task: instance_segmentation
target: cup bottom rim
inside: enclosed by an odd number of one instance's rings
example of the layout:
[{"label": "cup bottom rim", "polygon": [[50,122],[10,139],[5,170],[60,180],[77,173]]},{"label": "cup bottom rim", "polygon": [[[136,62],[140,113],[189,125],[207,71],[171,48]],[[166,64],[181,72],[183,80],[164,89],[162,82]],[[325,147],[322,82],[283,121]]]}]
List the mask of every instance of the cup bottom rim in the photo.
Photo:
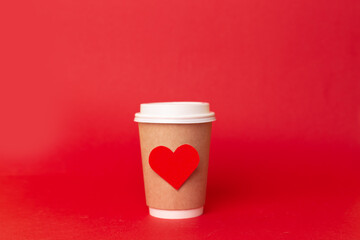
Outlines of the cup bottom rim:
[{"label": "cup bottom rim", "polygon": [[203,214],[203,207],[193,209],[181,210],[166,210],[153,208],[149,207],[149,214],[154,217],[158,218],[167,219],[184,219],[197,217]]}]

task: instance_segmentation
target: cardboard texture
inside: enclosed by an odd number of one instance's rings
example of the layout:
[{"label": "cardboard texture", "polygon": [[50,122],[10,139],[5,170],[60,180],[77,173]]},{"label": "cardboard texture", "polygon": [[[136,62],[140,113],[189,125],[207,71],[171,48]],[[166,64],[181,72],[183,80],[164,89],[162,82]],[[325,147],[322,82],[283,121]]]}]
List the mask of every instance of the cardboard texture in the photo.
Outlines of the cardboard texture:
[{"label": "cardboard texture", "polygon": [[150,154],[149,159],[149,163],[152,169],[161,177],[176,189],[178,190],[183,184],[190,176],[197,167],[200,161],[199,156],[195,148],[187,144],[185,144],[180,146],[173,152],[168,148],[164,146],[159,146],[153,149]]},{"label": "cardboard texture", "polygon": [[[202,207],[205,203],[209,154],[211,131],[212,123],[188,124],[166,124],[144,123],[139,123],[139,129],[141,150],[144,181],[146,199],[146,203],[149,207],[154,208],[168,210],[180,210],[197,208]],[[181,187],[177,190],[161,177],[150,167],[149,160],[150,151],[159,146],[165,146],[174,152],[180,146],[185,144],[193,146],[198,152],[200,160],[198,166]]]}]

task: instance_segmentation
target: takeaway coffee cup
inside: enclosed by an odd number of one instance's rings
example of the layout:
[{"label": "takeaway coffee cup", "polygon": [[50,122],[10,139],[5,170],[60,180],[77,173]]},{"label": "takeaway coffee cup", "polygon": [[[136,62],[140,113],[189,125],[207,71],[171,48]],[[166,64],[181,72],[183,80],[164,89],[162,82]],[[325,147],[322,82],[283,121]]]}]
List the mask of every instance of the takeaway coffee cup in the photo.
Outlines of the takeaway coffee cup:
[{"label": "takeaway coffee cup", "polygon": [[215,114],[209,110],[209,103],[199,102],[163,102],[159,103],[146,103],[140,105],[140,112],[135,114],[135,122],[138,122],[146,201],[150,215],[160,218],[175,219],[190,218],[200,216],[203,212],[205,201],[210,142],[212,122],[215,121]]}]

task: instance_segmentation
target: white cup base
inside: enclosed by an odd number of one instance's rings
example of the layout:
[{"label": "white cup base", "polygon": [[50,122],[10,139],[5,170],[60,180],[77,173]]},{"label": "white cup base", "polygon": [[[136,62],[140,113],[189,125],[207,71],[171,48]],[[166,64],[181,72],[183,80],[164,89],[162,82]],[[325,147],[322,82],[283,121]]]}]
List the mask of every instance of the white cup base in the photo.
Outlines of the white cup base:
[{"label": "white cup base", "polygon": [[154,217],[158,218],[167,219],[181,219],[192,218],[197,217],[203,214],[203,207],[198,208],[194,209],[184,210],[164,210],[152,208],[149,207],[149,214]]}]

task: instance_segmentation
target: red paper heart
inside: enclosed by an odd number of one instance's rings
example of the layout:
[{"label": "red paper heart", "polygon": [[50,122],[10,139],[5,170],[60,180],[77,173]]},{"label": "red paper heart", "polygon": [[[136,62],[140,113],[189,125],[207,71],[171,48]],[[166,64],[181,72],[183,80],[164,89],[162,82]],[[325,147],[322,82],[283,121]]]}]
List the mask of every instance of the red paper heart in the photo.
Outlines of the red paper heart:
[{"label": "red paper heart", "polygon": [[159,146],[153,149],[150,154],[149,159],[149,163],[151,167],[155,172],[176,189],[178,190],[194,171],[198,165],[200,160],[198,153],[195,148],[187,144],[184,144],[179,147],[173,152],[168,148],[164,146]]}]

